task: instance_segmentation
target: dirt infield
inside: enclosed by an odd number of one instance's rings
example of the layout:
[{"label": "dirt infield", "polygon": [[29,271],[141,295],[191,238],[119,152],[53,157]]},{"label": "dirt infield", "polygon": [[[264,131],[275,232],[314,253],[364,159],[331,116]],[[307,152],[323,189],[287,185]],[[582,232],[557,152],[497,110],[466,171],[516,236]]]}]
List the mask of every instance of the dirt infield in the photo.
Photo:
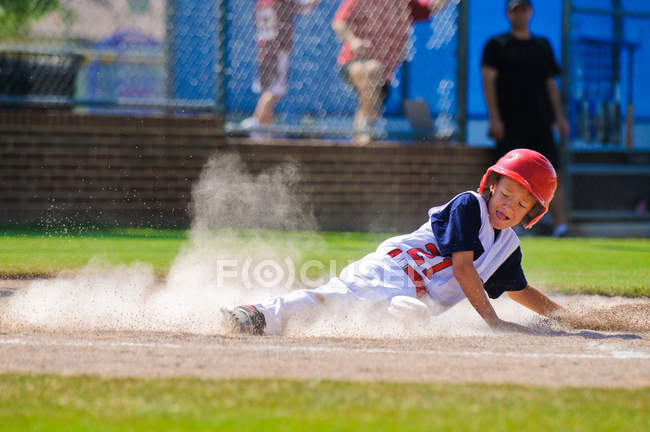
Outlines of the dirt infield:
[{"label": "dirt infield", "polygon": [[[368,331],[357,336],[346,333],[338,338],[318,330],[301,334],[295,330],[284,336],[229,336],[181,332],[78,328],[44,328],[0,320],[0,372],[53,373],[68,375],[93,374],[108,376],[164,377],[189,376],[212,378],[246,377],[434,382],[459,382],[510,383],[545,386],[650,387],[650,299],[618,299],[563,296],[558,300],[567,305],[591,305],[605,319],[607,314],[626,317],[624,321],[612,321],[616,328],[601,330],[559,329],[533,322],[539,331],[537,335],[495,334],[484,328],[474,317],[470,306],[465,302],[453,308],[453,315],[436,317],[447,324],[429,336],[401,334],[374,336]],[[11,298],[26,287],[29,282],[0,280],[0,313]],[[520,318],[530,323],[530,319],[515,314],[508,304],[496,301],[497,311],[507,317]],[[466,321],[470,323],[460,330],[458,323]]]}]

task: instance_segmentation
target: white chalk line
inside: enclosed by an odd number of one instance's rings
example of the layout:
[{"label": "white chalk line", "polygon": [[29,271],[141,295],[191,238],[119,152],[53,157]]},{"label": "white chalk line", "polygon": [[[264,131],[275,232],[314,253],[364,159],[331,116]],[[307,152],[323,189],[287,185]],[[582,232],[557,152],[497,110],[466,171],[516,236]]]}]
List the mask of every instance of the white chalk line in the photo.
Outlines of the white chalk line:
[{"label": "white chalk line", "polygon": [[[517,352],[475,351],[415,350],[410,350],[386,348],[366,348],[335,346],[311,346],[307,345],[295,346],[275,345],[267,344],[257,344],[235,346],[207,345],[201,347],[224,351],[277,352],[281,353],[292,352],[365,354],[394,354],[398,355],[413,354],[423,356],[498,357],[548,359],[605,359],[609,360],[650,359],[650,353],[628,350],[612,350],[605,353],[596,354],[586,353],[549,353]],[[18,338],[0,339],[0,345],[15,345],[41,347],[41,346],[74,347],[126,348],[130,347],[139,348],[152,348],[183,349],[187,346],[180,344],[115,341],[31,341]]]}]

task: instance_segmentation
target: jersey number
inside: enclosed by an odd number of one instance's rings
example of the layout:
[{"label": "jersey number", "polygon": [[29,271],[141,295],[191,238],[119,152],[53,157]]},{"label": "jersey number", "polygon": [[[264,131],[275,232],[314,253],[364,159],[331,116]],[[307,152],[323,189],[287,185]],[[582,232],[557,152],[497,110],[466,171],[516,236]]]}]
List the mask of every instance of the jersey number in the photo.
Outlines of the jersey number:
[{"label": "jersey number", "polygon": [[[427,251],[417,248],[412,248],[407,250],[407,254],[413,259],[418,266],[420,266],[425,263],[425,258],[434,258],[441,255],[435,245],[429,242],[425,247]],[[407,264],[402,268],[414,284],[416,288],[416,294],[418,298],[424,297],[426,294],[426,289],[424,280],[418,271],[416,271],[411,265]],[[435,265],[422,271],[422,274],[430,280],[434,274],[452,265],[452,261],[448,258],[444,258],[441,262]],[[403,252],[401,249],[397,248],[388,252],[388,255],[394,258]]]}]

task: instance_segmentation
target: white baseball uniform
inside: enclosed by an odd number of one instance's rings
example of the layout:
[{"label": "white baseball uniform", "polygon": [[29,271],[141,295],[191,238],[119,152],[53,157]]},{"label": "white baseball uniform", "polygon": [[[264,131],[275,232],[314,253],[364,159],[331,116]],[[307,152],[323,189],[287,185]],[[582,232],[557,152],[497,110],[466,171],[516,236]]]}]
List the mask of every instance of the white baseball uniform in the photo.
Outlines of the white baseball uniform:
[{"label": "white baseball uniform", "polygon": [[499,270],[498,279],[484,286],[490,298],[496,298],[506,290],[521,290],[527,286],[521,267],[521,256],[518,237],[511,228],[500,231],[494,230],[489,221],[487,204],[483,197],[474,192],[464,192],[442,206],[434,207],[429,210],[429,220],[413,233],[390,238],[381,243],[375,251],[344,268],[339,276],[331,279],[324,285],[312,290],[296,290],[254,306],[265,316],[267,334],[279,333],[290,316],[309,307],[332,306],[339,308],[358,300],[389,302],[391,298],[398,296],[416,297],[429,306],[433,313],[440,313],[456,304],[465,297],[459,284],[454,277],[451,266],[451,253],[458,251],[474,250],[474,265],[481,279],[486,282]]}]

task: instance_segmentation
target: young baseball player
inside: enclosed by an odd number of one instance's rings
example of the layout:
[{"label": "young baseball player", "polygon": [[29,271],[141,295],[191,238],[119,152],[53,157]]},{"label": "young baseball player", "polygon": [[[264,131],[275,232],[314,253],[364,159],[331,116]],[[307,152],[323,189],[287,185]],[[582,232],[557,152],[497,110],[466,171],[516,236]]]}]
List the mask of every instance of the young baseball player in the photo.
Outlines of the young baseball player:
[{"label": "young baseball player", "polygon": [[529,285],[522,270],[519,240],[512,227],[520,223],[527,229],[539,221],[548,209],[557,185],[556,173],[550,162],[539,153],[528,149],[517,149],[507,153],[485,172],[477,192],[469,191],[459,194],[448,203],[429,209],[429,218],[421,227],[412,233],[387,239],[372,253],[345,268],[338,277],[333,278],[326,284],[313,290],[297,290],[259,304],[238,306],[228,314],[235,333],[268,334],[280,333],[289,317],[307,308],[318,308],[324,305],[342,308],[358,300],[385,302],[387,307],[405,296],[417,299],[433,313],[440,313],[466,298],[490,327],[497,330],[526,331],[526,327],[499,319],[488,298],[495,299],[506,291],[512,299],[539,314],[558,319],[566,311],[542,293]]}]

